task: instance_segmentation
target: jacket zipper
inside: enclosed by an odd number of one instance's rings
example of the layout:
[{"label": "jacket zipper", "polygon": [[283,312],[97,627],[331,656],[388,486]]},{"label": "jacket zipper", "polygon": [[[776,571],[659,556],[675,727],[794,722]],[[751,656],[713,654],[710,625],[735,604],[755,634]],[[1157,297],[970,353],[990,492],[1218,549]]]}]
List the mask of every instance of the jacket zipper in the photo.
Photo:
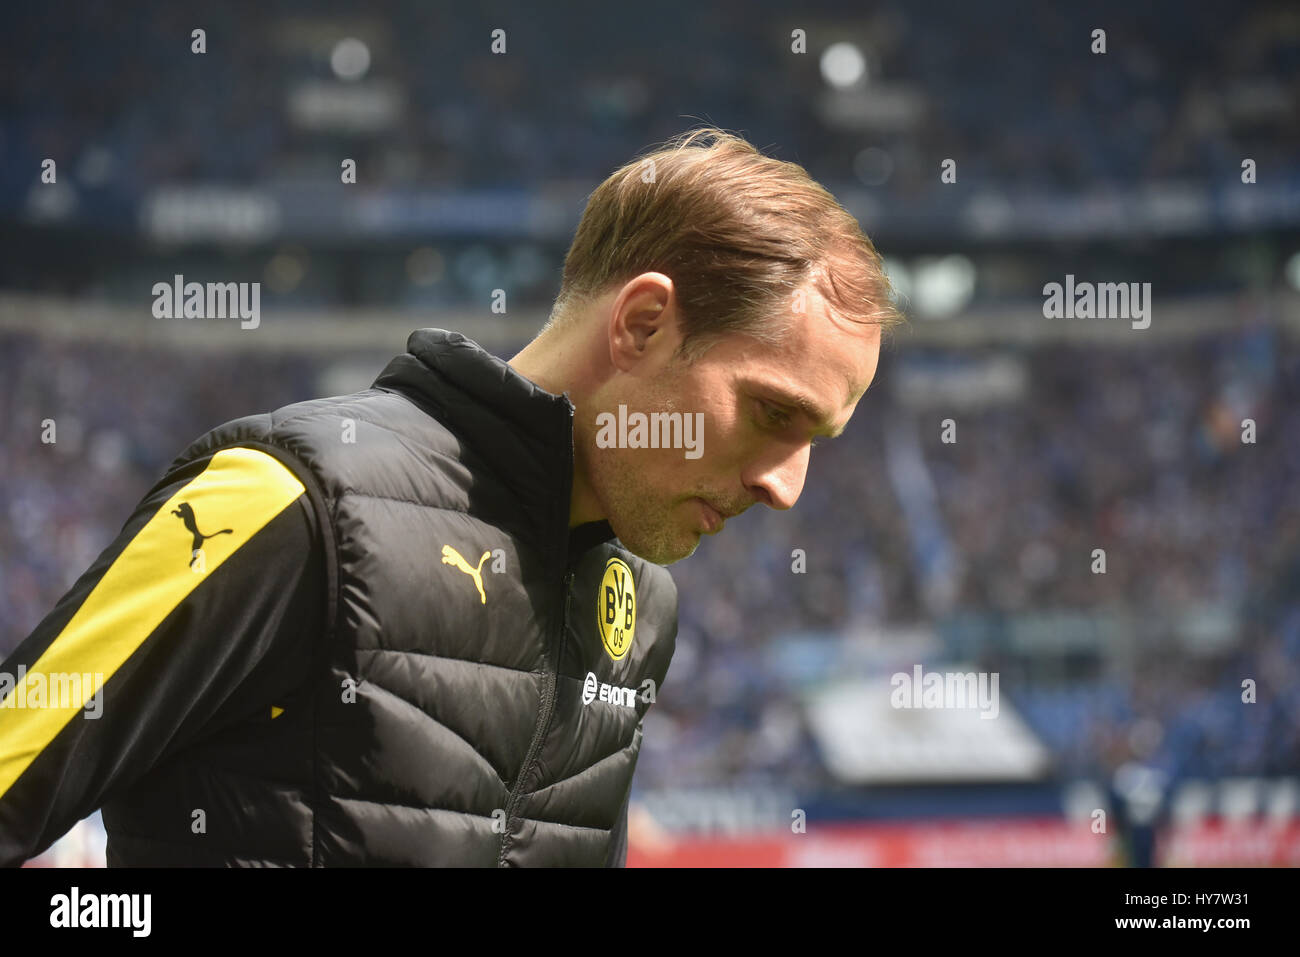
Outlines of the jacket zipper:
[{"label": "jacket zipper", "polygon": [[[558,669],[561,663],[566,636],[569,606],[574,573],[568,566],[566,537],[563,558],[566,567],[558,640],[554,645],[554,658],[548,662],[543,685],[541,720],[531,742],[516,783],[512,789],[506,812],[506,822],[498,859],[498,866],[504,866],[507,851],[511,844],[518,805],[522,795],[524,784],[532,770],[547,734],[553,716],[558,680]],[[567,528],[570,498],[572,491],[572,471],[574,459],[573,433],[572,429],[575,410],[570,402],[568,406],[569,427],[568,432],[569,452],[566,470],[565,493],[560,502],[558,520]]]},{"label": "jacket zipper", "polygon": [[510,845],[515,823],[517,807],[522,796],[524,785],[532,769],[546,737],[553,717],[558,681],[558,669],[562,658],[567,629],[567,622],[574,572],[567,569],[564,578],[564,595],[560,620],[558,640],[555,644],[555,657],[548,662],[544,678],[541,720],[531,743],[509,801],[506,818],[506,827],[499,856],[498,866],[504,866],[506,852]]}]

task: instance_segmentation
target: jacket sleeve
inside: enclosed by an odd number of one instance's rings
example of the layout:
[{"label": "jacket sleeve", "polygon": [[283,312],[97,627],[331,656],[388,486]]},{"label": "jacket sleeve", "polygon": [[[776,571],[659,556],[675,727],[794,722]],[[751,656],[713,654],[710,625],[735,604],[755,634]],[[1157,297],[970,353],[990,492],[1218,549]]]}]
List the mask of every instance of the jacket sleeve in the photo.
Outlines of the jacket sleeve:
[{"label": "jacket sleeve", "polygon": [[270,704],[302,680],[289,669],[277,668],[270,676],[262,663],[283,657],[285,646],[298,644],[323,610],[319,537],[301,481],[272,455],[250,448],[229,448],[172,473],[141,502],[116,539],[0,667],[0,866],[15,866],[43,851],[78,821],[198,737]]}]

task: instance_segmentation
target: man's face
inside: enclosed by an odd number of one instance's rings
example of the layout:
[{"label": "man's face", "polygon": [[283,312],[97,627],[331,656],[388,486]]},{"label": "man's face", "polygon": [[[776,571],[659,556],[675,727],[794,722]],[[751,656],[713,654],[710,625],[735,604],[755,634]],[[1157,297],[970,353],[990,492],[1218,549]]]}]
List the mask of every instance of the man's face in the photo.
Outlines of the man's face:
[{"label": "man's face", "polygon": [[[773,347],[739,335],[718,341],[694,364],[671,358],[613,377],[581,414],[578,461],[615,534],[632,553],[658,564],[669,564],[693,554],[703,534],[717,534],[725,520],[758,503],[778,509],[792,508],[803,490],[812,440],[842,431],[875,374],[880,349],[880,329],[833,317],[820,293],[808,285],[806,314],[797,316],[784,343]],[[610,437],[618,439],[618,405],[625,405],[631,437],[634,413],[677,412],[703,425],[702,435],[690,433],[696,449],[610,447]],[[662,331],[674,349],[680,338],[673,322]],[[597,442],[602,422],[605,441]]]}]

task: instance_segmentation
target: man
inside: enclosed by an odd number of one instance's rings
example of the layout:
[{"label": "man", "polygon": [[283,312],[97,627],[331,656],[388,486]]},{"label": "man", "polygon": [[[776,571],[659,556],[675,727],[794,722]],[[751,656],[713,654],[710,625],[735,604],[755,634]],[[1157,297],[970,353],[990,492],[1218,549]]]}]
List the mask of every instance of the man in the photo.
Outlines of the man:
[{"label": "man", "polygon": [[11,680],[0,708],[0,863],[19,864],[102,805],[110,865],[623,865],[627,806],[645,715],[665,681],[676,635],[676,588],[665,569],[755,502],[785,510],[800,497],[813,438],[839,433],[874,376],[882,329],[897,321],[877,254],[854,220],[799,167],[763,156],[742,139],[704,128],[618,170],[592,194],[566,260],[561,291],[547,328],[507,364],[456,333],[420,329],[366,392],[305,402],[220,425],[183,451],[144,499],[120,535],[1,669]]}]

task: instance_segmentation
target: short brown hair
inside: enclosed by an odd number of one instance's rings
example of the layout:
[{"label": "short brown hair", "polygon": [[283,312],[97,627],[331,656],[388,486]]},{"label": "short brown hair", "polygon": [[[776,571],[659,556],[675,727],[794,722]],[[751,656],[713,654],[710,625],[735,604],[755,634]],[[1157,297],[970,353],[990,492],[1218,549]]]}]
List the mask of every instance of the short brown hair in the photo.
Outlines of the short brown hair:
[{"label": "short brown hair", "polygon": [[565,260],[561,289],[555,302],[550,325],[564,322],[573,304],[588,301],[646,271],[661,272],[673,280],[684,324],[682,353],[691,360],[726,335],[742,333],[776,345],[794,320],[779,321],[777,305],[812,277],[832,308],[850,320],[888,328],[902,321],[878,252],[855,219],[799,165],[768,157],[743,138],[711,126],[685,132],[619,168],[591,194]]}]

